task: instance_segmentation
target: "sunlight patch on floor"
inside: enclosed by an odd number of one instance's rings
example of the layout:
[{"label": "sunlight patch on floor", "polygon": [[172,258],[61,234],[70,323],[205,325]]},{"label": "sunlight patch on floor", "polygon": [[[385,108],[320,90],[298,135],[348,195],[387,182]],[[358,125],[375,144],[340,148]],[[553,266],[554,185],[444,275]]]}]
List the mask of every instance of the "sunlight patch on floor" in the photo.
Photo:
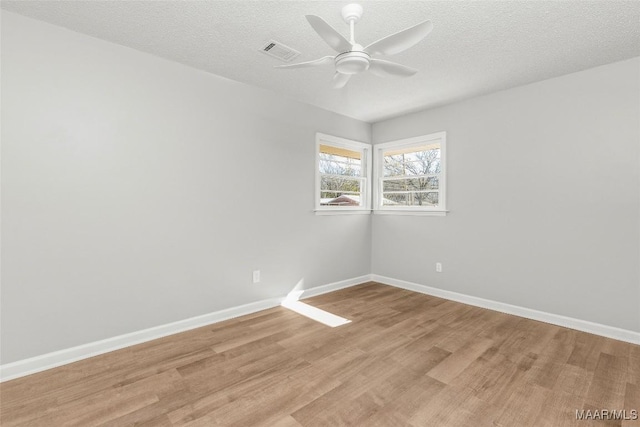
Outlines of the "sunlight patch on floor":
[{"label": "sunlight patch on floor", "polygon": [[324,324],[331,327],[337,327],[351,322],[351,320],[346,319],[323,310],[309,305],[297,300],[291,299],[287,299],[281,303],[281,306],[291,310],[299,314]]}]

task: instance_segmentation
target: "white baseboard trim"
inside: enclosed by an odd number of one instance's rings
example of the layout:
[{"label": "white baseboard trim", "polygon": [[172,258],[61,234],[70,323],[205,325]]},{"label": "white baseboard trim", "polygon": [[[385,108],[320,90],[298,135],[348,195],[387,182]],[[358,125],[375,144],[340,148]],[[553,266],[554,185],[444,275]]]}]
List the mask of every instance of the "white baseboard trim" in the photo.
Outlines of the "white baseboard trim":
[{"label": "white baseboard trim", "polygon": [[[0,382],[6,381],[50,369],[109,352],[200,327],[279,306],[286,297],[282,296],[234,307],[195,317],[82,345],[6,364],[0,366]],[[607,337],[635,344],[640,344],[640,333],[610,326],[485,299],[378,275],[370,274],[308,289],[301,292],[300,300],[372,281],[412,291],[535,320]]]},{"label": "white baseboard trim", "polygon": [[[102,354],[178,333],[279,306],[286,297],[272,298],[230,308],[199,316],[106,339],[21,360],[6,364],[0,365],[0,382],[7,381],[57,367]],[[302,292],[302,299],[353,286],[370,280],[370,275],[366,275],[308,289]]]},{"label": "white baseboard trim", "polygon": [[325,285],[314,287],[303,291],[299,299],[304,299],[323,294],[350,287],[367,282],[371,281],[371,275],[369,274]]},{"label": "white baseboard trim", "polygon": [[6,364],[0,365],[0,378],[1,382],[28,375],[127,347],[222,321],[274,307],[279,306],[281,302],[281,298],[273,298],[230,308],[199,316],[105,339],[29,358]]},{"label": "white baseboard trim", "polygon": [[380,283],[416,292],[496,311],[556,325],[602,336],[635,344],[640,344],[640,332],[633,331],[550,313],[481,298],[410,282],[378,275],[373,273],[370,280]]}]

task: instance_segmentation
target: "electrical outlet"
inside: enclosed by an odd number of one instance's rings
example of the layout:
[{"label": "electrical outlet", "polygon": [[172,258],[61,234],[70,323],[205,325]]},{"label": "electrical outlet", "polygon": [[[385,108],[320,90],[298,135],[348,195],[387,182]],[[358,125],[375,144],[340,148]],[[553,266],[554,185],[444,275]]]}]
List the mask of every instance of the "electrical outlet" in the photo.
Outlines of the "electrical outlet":
[{"label": "electrical outlet", "polygon": [[436,264],[436,272],[437,272],[441,273],[442,271],[442,263],[438,262]]},{"label": "electrical outlet", "polygon": [[253,271],[253,283],[259,283],[260,281],[260,270],[257,270]]}]

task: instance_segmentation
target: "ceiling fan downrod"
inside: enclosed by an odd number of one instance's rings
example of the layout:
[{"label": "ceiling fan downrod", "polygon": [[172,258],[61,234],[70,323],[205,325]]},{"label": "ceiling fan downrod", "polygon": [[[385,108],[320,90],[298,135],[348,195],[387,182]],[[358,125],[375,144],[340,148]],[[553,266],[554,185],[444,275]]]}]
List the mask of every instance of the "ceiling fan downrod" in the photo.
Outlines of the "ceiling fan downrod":
[{"label": "ceiling fan downrod", "polygon": [[362,17],[363,9],[361,5],[353,3],[343,7],[342,12],[343,19],[350,27],[350,41],[351,47],[350,51],[342,53],[336,56],[335,61],[336,71],[342,74],[350,75],[359,73],[368,70],[370,63],[370,56],[364,51],[363,47],[355,42],[355,23]]},{"label": "ceiling fan downrod", "polygon": [[355,25],[362,16],[363,12],[363,7],[359,4],[352,3],[347,5],[342,8],[342,15],[343,19],[350,27],[350,41],[351,45],[356,44],[355,39]]}]

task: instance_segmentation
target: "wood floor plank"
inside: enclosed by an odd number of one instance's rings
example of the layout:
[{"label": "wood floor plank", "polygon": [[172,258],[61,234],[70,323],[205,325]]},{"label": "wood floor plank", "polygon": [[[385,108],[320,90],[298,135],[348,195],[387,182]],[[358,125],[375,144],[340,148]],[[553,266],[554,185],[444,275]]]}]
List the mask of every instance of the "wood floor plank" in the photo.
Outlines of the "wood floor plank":
[{"label": "wood floor plank", "polygon": [[259,427],[263,426],[268,427],[301,427],[303,426],[294,419],[294,418],[289,415],[285,416],[276,420],[267,420],[256,425]]},{"label": "wood floor plank", "polygon": [[552,392],[538,385],[525,382],[522,386],[515,390],[511,397],[505,402],[501,415],[495,420],[495,425],[504,427],[517,426],[525,427],[538,425],[539,421],[539,415]]},{"label": "wood floor plank", "polygon": [[594,426],[598,425],[637,426],[637,420],[575,420],[575,409],[640,410],[640,346],[597,336],[370,282],[305,300],[309,304],[349,319],[353,322],[333,329],[280,307],[199,328],[0,384],[0,425],[4,426],[266,426],[301,427],[326,425],[391,426]]},{"label": "wood floor plank", "polygon": [[522,356],[521,360],[517,362],[512,361],[506,356],[500,352],[493,346],[471,364],[449,384],[453,386],[466,387],[474,390],[475,396],[490,404],[505,402],[517,388],[522,384],[524,376],[534,360],[528,356]]},{"label": "wood floor plank", "polygon": [[443,383],[448,383],[461,373],[473,362],[492,346],[493,341],[485,338],[471,338],[470,341],[457,351],[449,356],[429,371],[427,375]]},{"label": "wood floor plank", "polygon": [[573,351],[567,362],[569,364],[580,367],[589,371],[594,371],[597,365],[606,338],[591,334],[583,333],[577,335]]},{"label": "wood floor plank", "polygon": [[409,420],[420,410],[420,408],[440,393],[446,386],[446,385],[425,375],[416,379],[405,391],[398,393],[392,401],[384,405],[378,410],[370,415],[367,419],[363,421],[363,425],[384,427],[389,426],[410,426]]},{"label": "wood floor plank", "polygon": [[539,356],[527,373],[525,380],[537,384],[549,389],[553,389],[557,380],[573,350],[575,334],[571,331],[565,329],[561,329],[555,334],[554,338],[548,341],[546,346],[540,351]]},{"label": "wood floor plank", "polygon": [[626,412],[625,414],[627,419],[623,420],[622,425],[624,427],[640,427],[640,385],[629,383],[627,383],[625,390],[624,408]]},{"label": "wood floor plank", "polygon": [[630,346],[629,357],[628,373],[629,377],[629,382],[634,384],[640,386],[640,345],[635,346]]},{"label": "wood floor plank", "polygon": [[606,353],[601,353],[588,393],[585,400],[586,403],[598,409],[621,409],[624,404],[624,399],[627,377],[627,359],[617,356],[613,356]]},{"label": "wood floor plank", "polygon": [[583,405],[583,398],[563,391],[554,391],[549,393],[541,408],[536,420],[537,425],[552,427],[564,427],[579,426],[582,421],[577,420],[576,415],[576,411],[581,409]]},{"label": "wood floor plank", "polygon": [[453,420],[457,417],[457,413],[460,407],[467,404],[470,399],[475,399],[473,391],[465,387],[445,386],[440,392],[421,404],[418,409],[409,419],[409,425],[417,427],[426,425],[441,426],[454,425]]},{"label": "wood floor plank", "polygon": [[555,391],[564,392],[579,397],[584,398],[586,397],[593,378],[594,373],[575,365],[565,364],[559,374],[554,389]]}]

